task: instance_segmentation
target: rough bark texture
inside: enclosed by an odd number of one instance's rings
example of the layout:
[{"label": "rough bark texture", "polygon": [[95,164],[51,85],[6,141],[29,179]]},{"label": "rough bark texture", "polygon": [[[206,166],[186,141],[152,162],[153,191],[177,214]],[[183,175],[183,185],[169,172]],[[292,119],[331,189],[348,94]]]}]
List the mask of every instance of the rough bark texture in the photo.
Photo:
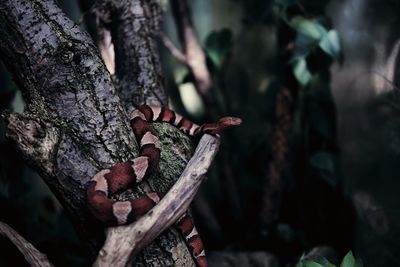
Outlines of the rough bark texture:
[{"label": "rough bark texture", "polygon": [[[18,86],[22,90],[27,107],[23,114],[4,114],[8,125],[8,136],[12,138],[28,160],[39,172],[64,206],[83,237],[89,242],[93,256],[101,244],[103,238],[103,228],[89,213],[86,204],[86,184],[96,172],[117,162],[123,161],[138,155],[132,132],[129,127],[126,111],[132,108],[131,99],[137,99],[136,104],[141,102],[164,104],[166,99],[161,83],[157,52],[154,44],[136,43],[130,34],[131,27],[150,27],[144,18],[144,10],[138,6],[141,1],[119,1],[121,9],[123,4],[132,5],[124,8],[127,17],[131,19],[126,28],[114,28],[119,40],[128,39],[127,44],[117,43],[117,71],[121,71],[117,90],[90,37],[77,26],[50,0],[5,0],[0,2],[0,57],[11,72]],[[174,128],[167,125],[154,125],[162,144],[161,160],[158,174],[141,185],[141,190],[154,190],[165,192],[171,187],[185,166],[193,148],[189,140]],[[181,238],[175,231],[168,231],[136,257],[136,266],[171,266],[183,257],[191,257]],[[131,197],[135,193],[128,191],[116,197],[121,199]],[[135,70],[131,73],[125,73],[127,69]],[[181,266],[193,265],[192,261]],[[118,96],[117,91],[121,92],[121,101]],[[126,57],[122,58],[123,53],[127,53]],[[148,0],[145,5],[153,2]]]},{"label": "rough bark texture", "polygon": [[280,215],[280,211],[283,191],[285,185],[284,183],[283,174],[288,165],[289,139],[290,133],[292,126],[297,93],[299,89],[299,85],[293,73],[290,61],[293,52],[294,44],[293,36],[287,33],[291,32],[285,22],[281,22],[278,26],[278,46],[281,52],[278,57],[281,64],[278,66],[280,79],[280,87],[277,91],[275,113],[276,119],[271,147],[271,158],[267,175],[264,178],[263,190],[261,204],[260,218],[262,234],[265,235],[275,227]]},{"label": "rough bark texture", "polygon": [[[28,160],[34,164],[51,188],[55,190],[63,204],[81,229],[91,231],[93,223],[86,209],[85,198],[85,185],[98,169],[131,156],[135,148],[132,135],[126,122],[126,116],[117,96],[110,77],[89,37],[70,21],[52,1],[24,1],[2,1],[0,5],[0,19],[3,26],[0,30],[0,56],[12,73],[15,81],[23,93],[27,106],[24,114],[14,114],[7,117],[9,130],[8,136],[14,139]],[[85,235],[94,236],[86,231]],[[43,150],[47,153],[37,153]]]},{"label": "rough bark texture", "polygon": [[269,165],[269,170],[263,188],[262,208],[261,211],[260,216],[262,227],[269,229],[279,220],[279,209],[281,205],[281,197],[283,188],[282,173],[285,167],[288,148],[288,134],[292,124],[292,114],[291,110],[293,103],[293,96],[290,90],[286,87],[281,87],[277,94],[276,113],[277,121],[275,127],[272,142],[272,159]]},{"label": "rough bark texture", "polygon": [[167,99],[163,87],[163,79],[156,38],[158,34],[161,17],[161,8],[159,4],[156,0],[137,0],[133,1],[129,0],[120,1],[112,0],[98,0],[96,3],[96,12],[102,22],[103,26],[111,31],[112,38],[115,49],[116,65],[116,76],[118,83],[118,91],[129,113],[135,105],[143,104],[166,105]]}]

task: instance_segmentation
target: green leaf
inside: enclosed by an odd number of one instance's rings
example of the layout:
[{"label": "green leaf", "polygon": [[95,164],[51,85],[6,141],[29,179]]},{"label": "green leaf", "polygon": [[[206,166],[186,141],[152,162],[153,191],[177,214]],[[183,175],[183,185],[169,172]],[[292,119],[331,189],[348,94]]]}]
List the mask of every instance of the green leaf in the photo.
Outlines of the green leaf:
[{"label": "green leaf", "polygon": [[307,257],[303,254],[299,261],[300,265],[300,267],[336,267],[336,266],[329,262],[326,258],[321,256],[317,256],[312,260],[306,260],[303,258]]},{"label": "green leaf", "polygon": [[304,87],[305,86],[309,83],[312,77],[312,74],[308,71],[306,60],[303,58],[299,58],[294,61],[293,68],[294,74],[299,83]]},{"label": "green leaf", "polygon": [[355,259],[353,255],[352,251],[349,251],[343,259],[342,263],[341,263],[340,267],[362,267],[362,265],[361,261]]},{"label": "green leaf", "polygon": [[223,61],[231,50],[233,42],[233,37],[232,32],[228,29],[223,29],[219,31],[214,31],[210,33],[206,39],[205,46],[206,51],[211,60],[215,66],[220,67]]},{"label": "green leaf", "polygon": [[325,266],[319,263],[313,261],[307,260],[308,261],[304,261],[303,264],[304,267],[325,267]]},{"label": "green leaf", "polygon": [[325,35],[324,35],[319,43],[320,48],[327,54],[331,56],[334,60],[341,61],[341,49],[339,33],[335,30],[331,30]]},{"label": "green leaf", "polygon": [[327,30],[317,21],[308,19],[300,16],[296,16],[290,20],[290,26],[294,28],[297,32],[306,36],[312,39],[317,40],[319,41],[321,38],[327,34]]},{"label": "green leaf", "polygon": [[311,38],[302,34],[299,34],[296,36],[295,43],[292,58],[293,61],[297,59],[304,58],[306,58],[310,53],[313,49],[315,47],[318,45],[318,42]]},{"label": "green leaf", "polygon": [[315,257],[314,261],[320,264],[321,264],[326,267],[335,267],[335,265],[334,265],[328,261],[325,257],[318,255],[316,256]]}]

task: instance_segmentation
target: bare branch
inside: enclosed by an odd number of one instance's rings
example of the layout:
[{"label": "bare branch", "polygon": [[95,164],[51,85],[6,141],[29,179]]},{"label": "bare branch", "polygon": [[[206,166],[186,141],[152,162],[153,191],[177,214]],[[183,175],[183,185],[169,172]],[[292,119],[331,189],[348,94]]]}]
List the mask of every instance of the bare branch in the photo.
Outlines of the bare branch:
[{"label": "bare branch", "polygon": [[174,17],[176,22],[179,36],[183,45],[187,64],[195,80],[196,87],[203,100],[208,108],[215,109],[215,101],[211,93],[212,85],[213,87],[211,76],[207,68],[206,60],[206,56],[201,46],[200,42],[194,29],[191,17],[191,12],[188,4],[186,0],[172,0],[171,2],[174,13]]},{"label": "bare branch", "polygon": [[126,266],[131,257],[152,241],[181,217],[187,210],[207,172],[218,150],[220,142],[219,137],[215,137],[208,135],[204,135],[201,139],[195,153],[177,182],[160,202],[149,212],[137,221],[127,226],[109,228],[107,234],[107,239],[94,265],[98,267],[103,266]]},{"label": "bare branch", "polygon": [[46,255],[37,250],[35,247],[20,235],[8,225],[6,223],[0,222],[0,235],[7,237],[18,249],[23,255],[27,262],[33,267],[51,267],[53,266],[49,261]]},{"label": "bare branch", "polygon": [[160,34],[160,38],[164,46],[168,49],[172,56],[180,62],[185,65],[188,65],[187,58],[186,60],[186,55],[181,52],[172,42],[165,34],[161,33]]},{"label": "bare branch", "polygon": [[111,39],[111,32],[104,28],[101,30],[99,30],[98,37],[98,45],[101,55],[106,66],[111,75],[115,74],[115,55],[114,46]]},{"label": "bare branch", "polygon": [[173,9],[175,14],[175,18],[178,30],[178,32],[183,44],[186,56],[189,67],[195,77],[198,89],[202,96],[208,95],[211,89],[212,83],[211,78],[207,69],[206,62],[206,57],[204,52],[201,46],[196,33],[194,29],[191,17],[191,13],[190,9],[186,0],[172,0]]}]

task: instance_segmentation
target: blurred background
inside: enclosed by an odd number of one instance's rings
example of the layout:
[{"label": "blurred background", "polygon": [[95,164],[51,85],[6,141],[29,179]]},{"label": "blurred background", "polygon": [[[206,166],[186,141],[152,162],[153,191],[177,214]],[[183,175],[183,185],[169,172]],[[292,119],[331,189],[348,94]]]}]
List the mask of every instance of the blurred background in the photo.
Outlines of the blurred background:
[{"label": "blurred background", "polygon": [[[190,0],[194,28],[207,57],[207,66],[212,79],[212,106],[198,94],[193,77],[187,67],[179,62],[160,41],[160,48],[166,85],[172,106],[180,113],[197,122],[212,120],[221,115],[234,115],[243,118],[243,126],[223,134],[221,150],[207,179],[193,205],[193,214],[207,250],[213,262],[245,261],[250,266],[294,266],[302,256],[310,251],[316,251],[337,265],[349,250],[367,266],[400,266],[400,257],[396,252],[400,244],[400,112],[400,79],[398,54],[400,47],[400,2],[396,0],[333,0],[329,1],[309,0]],[[58,202],[38,175],[26,165],[13,144],[5,138],[4,122],[0,120],[0,221],[6,222],[48,256],[55,266],[90,266],[72,225]],[[20,94],[6,70],[0,67],[0,111],[9,110],[21,112],[24,105]],[[25,266],[22,257],[8,241],[0,238],[1,266]],[[164,35],[182,51],[173,11],[169,4],[165,4]],[[85,28],[84,19],[90,20],[90,14],[83,15],[79,1],[58,0],[59,4],[74,21]]]}]

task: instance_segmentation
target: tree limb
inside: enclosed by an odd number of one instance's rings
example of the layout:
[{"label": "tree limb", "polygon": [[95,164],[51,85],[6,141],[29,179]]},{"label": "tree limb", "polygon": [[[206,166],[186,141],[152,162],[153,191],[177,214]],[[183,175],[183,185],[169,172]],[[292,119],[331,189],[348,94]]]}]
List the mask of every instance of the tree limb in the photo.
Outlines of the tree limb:
[{"label": "tree limb", "polygon": [[[220,141],[218,137],[214,137],[209,135],[204,135],[201,139],[195,152],[179,179],[170,190],[152,210],[131,225],[111,228],[108,229],[107,239],[94,265],[99,267],[104,266],[126,266],[131,257],[151,242],[180,218],[188,210],[189,206],[205,177],[205,175],[217,153]],[[132,234],[126,235],[127,230]]]},{"label": "tree limb", "polygon": [[177,30],[183,46],[186,59],[186,64],[194,77],[196,88],[208,110],[211,116],[217,117],[215,98],[212,93],[213,82],[206,63],[206,55],[201,46],[201,44],[194,29],[191,17],[191,12],[188,4],[186,0],[171,0],[171,3],[174,14],[174,18],[177,26]]},{"label": "tree limb", "polygon": [[25,239],[9,226],[6,223],[0,222],[0,235],[7,237],[18,249],[23,255],[26,261],[33,267],[54,267],[49,261],[46,255],[37,250],[34,246]]},{"label": "tree limb", "polygon": [[128,0],[121,1],[113,0],[97,0],[95,9],[98,16],[104,27],[110,30],[115,50],[115,57],[116,77],[118,81],[118,91],[121,98],[128,113],[132,111],[135,105],[145,104],[144,103],[162,106],[167,105],[167,99],[164,90],[161,66],[158,52],[156,36],[158,37],[159,25],[161,18],[161,8],[156,0],[136,0],[132,1]]},{"label": "tree limb", "polygon": [[168,49],[172,56],[176,59],[181,63],[185,65],[188,65],[187,59],[185,54],[182,53],[172,42],[165,34],[161,33],[160,36],[160,38],[164,46]]}]

